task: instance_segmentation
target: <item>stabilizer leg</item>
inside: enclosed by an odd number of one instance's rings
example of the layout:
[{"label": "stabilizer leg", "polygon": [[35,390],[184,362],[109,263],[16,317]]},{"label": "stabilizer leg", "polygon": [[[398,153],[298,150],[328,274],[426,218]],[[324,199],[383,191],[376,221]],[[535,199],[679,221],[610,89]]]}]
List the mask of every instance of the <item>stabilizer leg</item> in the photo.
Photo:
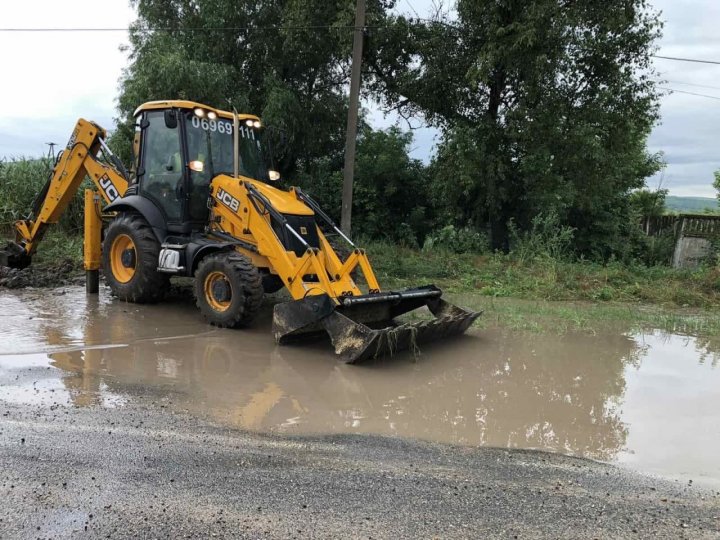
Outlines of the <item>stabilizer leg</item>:
[{"label": "stabilizer leg", "polygon": [[99,291],[99,271],[101,264],[101,234],[102,224],[100,206],[100,195],[94,190],[90,189],[86,189],[84,193],[84,234],[83,249],[84,267],[86,271],[86,292],[89,294],[97,294]]}]

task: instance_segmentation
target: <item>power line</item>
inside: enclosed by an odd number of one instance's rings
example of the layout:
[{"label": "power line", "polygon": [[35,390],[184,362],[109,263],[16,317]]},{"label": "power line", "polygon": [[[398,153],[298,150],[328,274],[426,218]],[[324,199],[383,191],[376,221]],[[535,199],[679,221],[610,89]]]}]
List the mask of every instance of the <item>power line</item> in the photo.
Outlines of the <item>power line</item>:
[{"label": "power line", "polygon": [[677,84],[696,87],[716,90],[720,90],[720,87],[716,86],[705,85],[693,83],[690,83],[679,81],[668,80],[656,79],[657,81],[662,83],[664,82],[672,84]]},{"label": "power line", "polygon": [[201,31],[225,31],[232,32],[252,30],[301,30],[324,29],[355,30],[359,30],[367,28],[385,28],[388,26],[374,25],[366,25],[361,28],[351,25],[300,25],[294,26],[256,26],[234,27],[184,27],[178,28],[164,27],[144,28],[140,27],[136,28],[120,27],[72,28],[0,28],[0,32],[9,33],[21,33],[25,32],[29,33],[42,32],[128,32],[132,30],[136,31],[149,32],[155,31],[164,32]]},{"label": "power line", "polygon": [[657,55],[650,55],[655,58],[678,61],[709,64],[720,65],[720,61],[705,60],[699,59],[684,58],[676,57],[672,57]]},{"label": "power line", "polygon": [[720,100],[720,97],[716,96],[712,96],[704,94],[697,93],[680,90],[664,87],[657,87],[663,90],[690,95],[701,97],[710,98],[708,99]]},{"label": "power line", "polygon": [[420,19],[420,16],[416,9],[413,7],[409,0],[405,0],[405,2],[410,8],[414,13],[417,18]]}]

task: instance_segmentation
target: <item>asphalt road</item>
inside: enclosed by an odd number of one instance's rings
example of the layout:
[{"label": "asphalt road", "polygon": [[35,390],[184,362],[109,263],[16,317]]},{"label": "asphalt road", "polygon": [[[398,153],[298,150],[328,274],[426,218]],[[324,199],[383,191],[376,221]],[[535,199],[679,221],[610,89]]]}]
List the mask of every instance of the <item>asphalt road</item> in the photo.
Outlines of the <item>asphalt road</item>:
[{"label": "asphalt road", "polygon": [[247,433],[208,424],[192,416],[174,413],[160,400],[136,400],[117,408],[80,408],[43,404],[29,405],[10,404],[0,400],[0,538],[560,538],[720,538],[720,494],[683,483],[659,481],[591,461],[538,452],[456,447],[369,436],[283,437]]}]

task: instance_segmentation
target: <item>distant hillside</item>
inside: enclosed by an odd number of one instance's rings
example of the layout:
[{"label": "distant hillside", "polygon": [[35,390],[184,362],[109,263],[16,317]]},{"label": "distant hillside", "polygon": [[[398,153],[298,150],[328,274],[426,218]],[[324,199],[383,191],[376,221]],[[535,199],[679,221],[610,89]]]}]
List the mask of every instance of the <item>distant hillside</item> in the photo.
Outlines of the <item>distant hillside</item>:
[{"label": "distant hillside", "polygon": [[704,197],[690,197],[668,196],[666,198],[666,205],[669,210],[676,212],[702,212],[706,209],[710,209],[714,211],[720,210],[717,199]]}]

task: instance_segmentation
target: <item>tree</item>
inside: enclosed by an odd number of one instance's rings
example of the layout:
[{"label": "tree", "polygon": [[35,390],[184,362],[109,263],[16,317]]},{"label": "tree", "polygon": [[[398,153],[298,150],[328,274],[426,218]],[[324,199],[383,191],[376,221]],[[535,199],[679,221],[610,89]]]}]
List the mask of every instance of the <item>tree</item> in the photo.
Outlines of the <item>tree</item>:
[{"label": "tree", "polygon": [[658,189],[654,191],[646,189],[642,189],[636,191],[631,194],[630,200],[633,207],[639,217],[655,217],[662,216],[666,210],[666,198],[668,194],[668,189]]},{"label": "tree", "polygon": [[458,224],[470,221],[478,228],[489,227],[493,248],[508,248],[507,224],[511,219],[521,228],[527,228],[538,213],[556,212],[564,222],[576,229],[577,250],[607,258],[631,228],[629,194],[660,168],[660,156],[647,154],[645,140],[658,117],[657,98],[650,56],[662,25],[646,0],[581,1],[539,0],[534,2],[458,0],[456,21],[437,20],[430,23],[397,18],[388,30],[370,35],[374,45],[368,58],[374,76],[371,89],[386,106],[406,115],[420,114],[445,134],[433,166],[434,178],[445,197],[446,210]]},{"label": "tree", "polygon": [[714,178],[715,176],[714,182],[713,184],[717,191],[718,191],[717,196],[719,203],[720,201],[720,170],[714,172]]},{"label": "tree", "polygon": [[[425,236],[434,226],[434,213],[428,177],[424,165],[418,160],[410,158],[408,154],[413,137],[411,133],[403,133],[396,126],[386,130],[375,130],[363,123],[358,140],[356,174],[354,185],[355,195],[353,199],[353,232],[368,238],[384,238],[411,245],[416,245],[422,242]],[[338,169],[333,171],[327,170],[311,183],[307,182],[309,191],[327,208],[331,210],[334,220],[339,217],[342,181],[342,171]]]},{"label": "tree", "polygon": [[[341,0],[131,0],[139,15],[130,31],[130,63],[121,80],[118,108],[121,116],[114,143],[124,157],[128,158],[134,120],[131,114],[139,104],[149,100],[179,98],[194,100],[221,108],[232,108],[261,115],[265,122],[285,131],[285,144],[279,167],[284,177],[294,177],[301,171],[314,176],[319,163],[327,159],[342,160],[346,111],[346,91],[354,14],[352,3]],[[372,0],[367,5],[368,25],[381,20],[392,1]]]}]

